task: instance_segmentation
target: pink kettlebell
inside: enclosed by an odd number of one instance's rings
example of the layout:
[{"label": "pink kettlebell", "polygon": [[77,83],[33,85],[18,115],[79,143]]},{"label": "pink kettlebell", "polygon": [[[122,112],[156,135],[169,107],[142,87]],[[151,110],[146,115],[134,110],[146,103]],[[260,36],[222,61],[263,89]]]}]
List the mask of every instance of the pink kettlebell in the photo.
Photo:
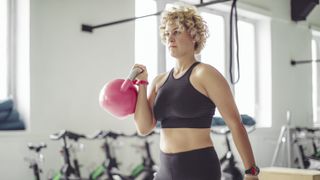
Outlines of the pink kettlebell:
[{"label": "pink kettlebell", "polygon": [[134,113],[135,111],[136,104],[137,98],[137,90],[133,83],[133,81],[139,73],[140,74],[143,70],[139,68],[135,68],[133,69],[132,69],[129,75],[126,80],[122,79],[116,79],[109,82],[104,85],[100,92],[99,99],[99,103],[102,108],[109,113],[114,116],[120,119],[122,119],[129,115]]}]

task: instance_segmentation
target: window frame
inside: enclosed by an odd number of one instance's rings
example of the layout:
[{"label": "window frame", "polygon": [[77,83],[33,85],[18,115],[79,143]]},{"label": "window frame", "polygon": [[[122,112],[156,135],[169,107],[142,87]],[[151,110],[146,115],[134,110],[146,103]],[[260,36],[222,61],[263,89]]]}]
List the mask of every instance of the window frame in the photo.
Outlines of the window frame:
[{"label": "window frame", "polygon": [[[5,99],[8,97],[9,92],[9,64],[7,63],[11,62],[9,60],[9,35],[10,31],[9,28],[10,24],[9,19],[9,0],[4,0],[1,8],[5,9],[4,10],[2,15],[4,15],[3,19],[2,17],[0,18],[5,20],[1,22],[5,25],[1,26],[2,30],[1,32],[2,32],[5,40],[3,41],[2,42],[4,46],[2,50],[1,56],[0,58],[3,59],[5,68],[4,66],[3,69],[5,70],[2,72],[5,78],[3,78],[4,82],[1,86],[3,86],[4,89],[0,89],[0,91],[5,91],[4,93],[2,92],[0,97],[0,101],[2,98]],[[2,56],[3,54],[3,58]]]},{"label": "window frame", "polygon": [[16,88],[15,76],[16,68],[16,59],[17,45],[16,41],[17,31],[17,5],[15,0],[6,0],[7,2],[7,27],[5,27],[7,30],[7,34],[6,45],[7,49],[6,52],[7,70],[7,85],[6,89],[7,93],[6,98],[11,98],[15,100],[16,102],[16,99],[17,101],[15,88]]},{"label": "window frame", "polygon": [[[317,87],[314,88],[314,87],[311,89],[316,92],[314,92],[313,91],[312,97],[313,105],[312,103],[313,115],[313,125],[317,127],[320,127],[320,117],[318,116],[320,109],[320,103],[318,100],[320,95],[318,87],[320,86],[319,82],[318,84],[319,79],[318,77],[320,73],[320,69],[318,68],[320,65],[316,63],[319,63],[320,63],[320,62],[312,62],[317,64],[316,65],[315,70],[316,68],[317,81],[315,85],[314,84],[312,85]],[[311,32],[312,37],[311,40],[311,44],[313,40],[314,40],[316,44],[316,58],[318,61],[320,58],[320,30],[318,30],[312,29]],[[313,53],[311,47],[311,54]],[[316,94],[316,97],[314,97],[314,93]],[[311,59],[314,60],[316,59],[313,59],[312,59],[313,57]]]}]

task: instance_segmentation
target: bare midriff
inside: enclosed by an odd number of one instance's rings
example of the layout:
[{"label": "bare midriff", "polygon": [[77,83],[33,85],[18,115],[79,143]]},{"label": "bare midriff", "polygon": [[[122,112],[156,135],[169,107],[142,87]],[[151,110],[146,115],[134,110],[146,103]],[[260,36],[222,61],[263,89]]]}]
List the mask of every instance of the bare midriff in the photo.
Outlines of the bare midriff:
[{"label": "bare midriff", "polygon": [[162,152],[167,153],[175,153],[189,151],[213,146],[213,143],[210,136],[210,128],[163,128],[161,129],[160,144],[160,148]]}]

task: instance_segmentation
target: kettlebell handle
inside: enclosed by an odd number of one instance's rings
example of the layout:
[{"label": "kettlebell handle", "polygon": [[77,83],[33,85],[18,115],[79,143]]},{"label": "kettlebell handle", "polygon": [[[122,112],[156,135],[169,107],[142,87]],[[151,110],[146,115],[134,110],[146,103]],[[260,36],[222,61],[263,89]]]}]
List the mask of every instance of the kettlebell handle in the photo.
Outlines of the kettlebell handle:
[{"label": "kettlebell handle", "polygon": [[120,91],[125,92],[123,91],[127,91],[127,90],[130,86],[134,86],[133,85],[132,81],[141,73],[144,72],[142,71],[144,70],[138,67],[134,68],[133,68],[128,76],[121,86]]}]

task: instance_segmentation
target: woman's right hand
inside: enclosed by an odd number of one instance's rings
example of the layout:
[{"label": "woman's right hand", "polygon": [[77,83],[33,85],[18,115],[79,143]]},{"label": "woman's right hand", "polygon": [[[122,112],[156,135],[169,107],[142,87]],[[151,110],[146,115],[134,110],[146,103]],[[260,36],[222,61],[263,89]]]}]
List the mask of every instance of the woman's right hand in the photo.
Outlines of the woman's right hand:
[{"label": "woman's right hand", "polygon": [[146,68],[147,67],[141,64],[134,64],[134,67],[133,65],[132,69],[137,68],[139,68],[143,71],[135,78],[138,80],[143,80],[148,81],[148,73]]}]

